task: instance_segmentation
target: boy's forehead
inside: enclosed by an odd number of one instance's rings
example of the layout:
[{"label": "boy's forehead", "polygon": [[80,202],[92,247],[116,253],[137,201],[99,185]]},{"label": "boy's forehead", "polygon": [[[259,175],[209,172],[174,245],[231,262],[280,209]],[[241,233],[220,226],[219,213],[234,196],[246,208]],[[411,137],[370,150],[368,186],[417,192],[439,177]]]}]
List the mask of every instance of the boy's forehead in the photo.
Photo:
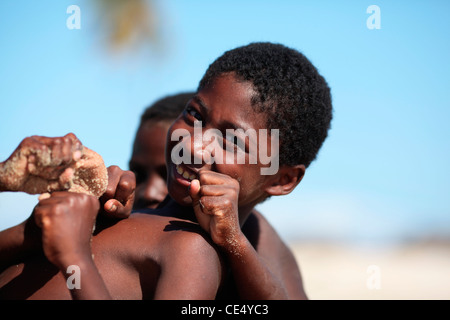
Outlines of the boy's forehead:
[{"label": "boy's forehead", "polygon": [[164,154],[165,141],[170,123],[164,121],[160,121],[146,120],[140,127],[136,135],[134,144],[133,149],[133,155],[148,154],[153,154],[160,153]]},{"label": "boy's forehead", "polygon": [[229,73],[217,77],[210,85],[206,86],[195,95],[193,99],[215,120],[220,120],[223,124],[235,129],[264,128],[266,123],[265,115],[256,111],[252,104],[252,99],[256,93],[252,83],[248,81],[244,81],[237,79],[233,74]]}]

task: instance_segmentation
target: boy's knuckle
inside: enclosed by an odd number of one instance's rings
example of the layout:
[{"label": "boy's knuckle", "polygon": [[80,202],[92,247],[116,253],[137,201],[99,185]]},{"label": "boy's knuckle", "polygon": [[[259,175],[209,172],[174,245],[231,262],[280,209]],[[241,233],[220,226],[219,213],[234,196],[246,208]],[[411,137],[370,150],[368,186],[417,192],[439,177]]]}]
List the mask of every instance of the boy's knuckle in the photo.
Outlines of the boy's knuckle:
[{"label": "boy's knuckle", "polygon": [[74,133],[71,132],[67,134],[64,136],[64,138],[72,140],[78,140]]},{"label": "boy's knuckle", "polygon": [[199,172],[199,176],[198,178],[200,179],[198,179],[202,184],[207,182],[208,178],[207,179],[207,174],[204,172]]},{"label": "boy's knuckle", "polygon": [[226,207],[228,207],[232,205],[232,201],[228,198],[224,198],[222,201],[222,204]]},{"label": "boy's knuckle", "polygon": [[54,144],[63,144],[65,141],[64,137],[55,137],[52,142]]},{"label": "boy's knuckle", "polygon": [[200,202],[201,206],[208,211],[209,211],[214,208],[214,204],[209,201],[208,200],[207,198],[203,197],[201,197]]},{"label": "boy's knuckle", "polygon": [[63,205],[55,205],[53,209],[53,210],[50,211],[49,214],[50,217],[60,217],[65,215],[66,211],[66,207]]},{"label": "boy's knuckle", "polygon": [[95,198],[93,197],[89,199],[89,204],[95,207],[99,207],[99,201]]},{"label": "boy's knuckle", "polygon": [[109,167],[108,166],[108,171],[111,173],[115,174],[120,171],[120,169],[117,165],[113,165]]},{"label": "boy's knuckle", "polygon": [[238,190],[235,188],[231,186],[232,187],[228,188],[227,194],[232,198],[234,198],[238,196]]},{"label": "boy's knuckle", "polygon": [[131,184],[130,181],[126,180],[123,180],[123,178],[119,183],[119,187],[122,189],[126,189],[124,190],[131,188]]},{"label": "boy's knuckle", "polygon": [[125,171],[124,174],[124,178],[127,179],[128,183],[132,184],[130,185],[135,185],[136,181],[136,176],[134,172],[130,171]]},{"label": "boy's knuckle", "polygon": [[109,185],[108,185],[105,191],[104,196],[109,197],[113,197],[115,193],[115,186]]},{"label": "boy's knuckle", "polygon": [[33,137],[31,136],[29,137],[27,137],[22,140],[20,144],[20,146],[24,146],[28,145],[33,141]]}]

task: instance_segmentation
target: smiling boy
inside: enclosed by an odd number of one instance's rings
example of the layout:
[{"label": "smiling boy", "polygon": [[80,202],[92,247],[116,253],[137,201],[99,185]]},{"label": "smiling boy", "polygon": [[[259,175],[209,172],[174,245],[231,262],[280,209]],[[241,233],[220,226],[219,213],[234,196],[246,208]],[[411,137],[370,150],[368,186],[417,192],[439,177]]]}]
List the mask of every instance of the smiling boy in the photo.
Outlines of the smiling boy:
[{"label": "smiling boy", "polygon": [[[241,229],[256,205],[271,196],[285,195],[291,192],[302,179],[306,169],[315,158],[328,132],[332,116],[330,91],[326,82],[308,60],[298,52],[285,46],[267,43],[255,43],[226,52],[210,66],[200,83],[198,92],[190,101],[185,110],[169,129],[166,152],[166,159],[173,156],[173,150],[182,143],[183,158],[188,152],[190,161],[180,164],[168,163],[168,181],[176,181],[169,185],[169,193],[183,199],[183,205],[192,205],[197,219],[203,229],[209,232],[213,241],[225,254],[241,296],[257,299],[278,298],[296,297],[304,297],[300,276],[294,266],[284,272],[298,275],[291,289],[290,284],[280,277],[281,272],[270,267],[254,249]],[[225,139],[226,131],[231,129],[254,130],[279,130],[279,151],[269,148],[265,154],[278,158],[279,168],[274,174],[264,175],[260,172],[273,164],[251,163],[251,139],[247,139],[244,144],[245,162],[241,163],[237,159],[239,140]],[[199,148],[195,131],[200,121],[203,130],[218,130],[223,133],[214,137],[224,138],[221,143],[223,155],[218,156],[219,148],[209,148],[211,140],[204,141]],[[258,146],[273,146],[271,136],[258,136]],[[189,133],[180,142],[173,141],[172,137],[177,130]],[[204,161],[213,158],[225,159],[234,157],[235,161]],[[281,261],[277,267],[283,268]]]},{"label": "smiling boy", "polygon": [[[70,264],[88,266],[86,273],[89,281],[101,282],[103,276],[105,286],[89,286],[82,296],[126,298],[135,297],[172,298],[211,298],[219,291],[219,296],[224,290],[223,283],[224,271],[220,256],[189,221],[198,222],[210,235],[213,242],[225,256],[239,290],[244,296],[256,299],[269,298],[282,299],[287,297],[286,289],[266,266],[242,232],[241,228],[257,204],[272,196],[288,194],[297,186],[327,135],[331,119],[331,100],[328,86],[312,64],[299,52],[281,45],[266,43],[256,43],[227,52],[210,66],[200,83],[197,93],[169,130],[166,150],[168,199],[159,213],[152,215],[136,214],[105,229],[100,228],[92,239],[92,248],[86,239],[79,239],[69,248],[57,247],[58,255],[46,257],[62,271]],[[209,141],[203,141],[200,147],[194,145],[195,139],[183,138],[179,141],[171,141],[172,133],[179,128],[193,136],[196,121],[201,121],[203,130],[217,129],[223,132],[230,128],[253,129],[279,129],[280,146],[279,155],[268,150],[268,154],[279,156],[279,168],[274,175],[261,175],[261,169],[270,165],[260,163],[219,163],[207,161],[211,156],[215,157],[219,149],[208,150]],[[41,204],[40,218],[56,219],[55,210],[62,203],[71,219],[92,219],[95,211],[95,203],[84,198],[67,202],[63,200],[74,195],[56,194],[59,200],[52,203],[51,198]],[[174,164],[171,159],[172,150],[180,143],[184,144],[183,152],[188,152],[191,159],[201,158],[188,164]],[[59,238],[67,237],[61,224],[46,226],[41,224],[43,234]],[[232,141],[227,140],[222,143],[224,156],[234,148]],[[54,251],[55,241],[46,241],[43,252],[49,253],[48,246]],[[182,212],[185,219],[168,220],[175,212]],[[76,213],[84,206],[92,214],[85,216]],[[49,293],[46,282],[40,291],[42,297]],[[138,288],[125,284],[124,278],[137,284]],[[4,288],[9,283],[7,275],[3,279]],[[271,137],[267,135],[265,143],[269,146]],[[64,290],[60,280],[57,291]],[[136,283],[141,276],[147,281]],[[93,252],[96,258],[95,264],[91,261]],[[120,287],[114,282],[122,279]],[[96,266],[102,276],[95,272]],[[208,281],[197,280],[203,277]]]},{"label": "smiling boy", "polygon": [[[166,185],[167,173],[164,154],[166,137],[170,126],[183,111],[190,100],[195,96],[197,92],[190,92],[167,96],[157,101],[145,110],[141,117],[140,125],[137,131],[133,147],[133,151],[129,165],[136,177],[136,192],[134,208],[139,213],[139,209],[156,208],[164,199],[167,194],[167,189]],[[269,223],[259,211],[253,210],[242,227],[242,231],[260,258],[256,262],[267,266],[271,273],[271,276],[276,278],[280,281],[279,285],[285,288],[287,299],[302,299],[306,298],[298,265],[292,252]],[[234,282],[233,275],[229,274],[224,284],[219,298],[244,299],[248,298],[244,292],[239,292]],[[239,288],[246,288],[245,281]],[[173,216],[177,216],[177,212],[172,212]],[[195,124],[200,124],[201,120],[194,124],[195,131]],[[237,150],[236,154],[246,145]],[[154,210],[149,210],[150,215]],[[241,272],[246,270],[237,269]],[[174,148],[171,157],[173,158]]]}]

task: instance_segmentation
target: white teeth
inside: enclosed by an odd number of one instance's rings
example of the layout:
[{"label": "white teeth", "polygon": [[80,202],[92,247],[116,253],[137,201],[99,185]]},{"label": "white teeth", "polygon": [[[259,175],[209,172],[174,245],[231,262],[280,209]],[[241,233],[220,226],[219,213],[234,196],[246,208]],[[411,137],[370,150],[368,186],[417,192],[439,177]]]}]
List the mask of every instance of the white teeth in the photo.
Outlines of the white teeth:
[{"label": "white teeth", "polygon": [[184,178],[191,181],[197,177],[193,174],[190,175],[189,172],[183,170],[183,168],[179,165],[176,166],[176,171]]}]

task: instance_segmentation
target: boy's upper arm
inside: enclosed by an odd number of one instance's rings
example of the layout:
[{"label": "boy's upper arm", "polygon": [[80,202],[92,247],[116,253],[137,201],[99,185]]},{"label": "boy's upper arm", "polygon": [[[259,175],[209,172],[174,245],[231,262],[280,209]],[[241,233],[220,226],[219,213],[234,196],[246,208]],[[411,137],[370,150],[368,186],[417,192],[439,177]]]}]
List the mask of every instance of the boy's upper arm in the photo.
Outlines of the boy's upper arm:
[{"label": "boy's upper arm", "polygon": [[255,249],[260,256],[267,264],[273,273],[274,271],[283,283],[288,293],[289,299],[306,299],[307,297],[304,290],[300,270],[296,260],[292,252],[286,244],[282,240],[276,231],[264,217],[261,213],[255,211],[255,215],[258,220],[260,230],[258,244]]},{"label": "boy's upper arm", "polygon": [[4,230],[0,231],[0,271],[14,263],[26,257],[31,252],[35,250],[40,250],[41,246],[41,233],[39,229],[35,224],[33,220],[29,218],[17,225]]},{"label": "boy's upper arm", "polygon": [[179,231],[164,244],[164,255],[161,260],[161,266],[160,274],[156,288],[154,298],[157,299],[175,299],[179,300],[188,299],[214,299],[221,282],[222,272],[222,265],[217,251],[199,233]]}]

